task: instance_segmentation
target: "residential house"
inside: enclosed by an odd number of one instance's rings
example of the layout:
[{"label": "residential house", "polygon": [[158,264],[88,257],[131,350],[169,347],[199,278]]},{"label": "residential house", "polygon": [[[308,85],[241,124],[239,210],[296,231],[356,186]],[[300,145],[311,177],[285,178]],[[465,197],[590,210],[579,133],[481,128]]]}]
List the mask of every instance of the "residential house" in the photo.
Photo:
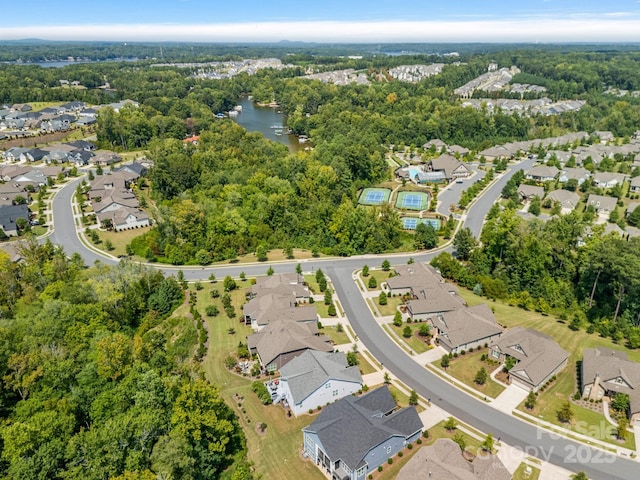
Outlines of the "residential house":
[{"label": "residential house", "polygon": [[462,299],[456,295],[450,293],[445,289],[441,287],[429,288],[426,286],[418,291],[414,298],[406,301],[406,309],[413,321],[419,321],[431,318],[435,315],[440,315],[444,313],[462,309],[466,305]]},{"label": "residential house", "polygon": [[138,202],[134,195],[128,198],[124,198],[117,195],[110,195],[100,199],[100,201],[92,201],[92,206],[95,213],[98,214],[110,212],[125,208],[138,208]]},{"label": "residential house", "polygon": [[565,183],[572,179],[576,179],[578,181],[578,185],[582,185],[592,175],[589,171],[583,168],[573,168],[565,167],[559,176],[558,181],[562,183]]},{"label": "residential house", "polygon": [[123,165],[116,170],[118,172],[127,172],[136,175],[136,179],[145,175],[148,171],[147,167],[141,163],[137,162],[133,162],[129,164]]},{"label": "residential house", "polygon": [[562,189],[558,189],[560,190],[555,190],[548,193],[545,200],[549,200],[553,203],[558,202],[561,206],[562,209],[561,214],[567,214],[574,210],[580,201],[580,197],[577,193]]},{"label": "residential house", "polygon": [[79,111],[83,110],[86,106],[86,102],[78,101],[74,100],[61,105],[61,107],[65,109],[67,111]]},{"label": "residential house", "polygon": [[44,156],[43,160],[48,164],[53,164],[64,163],[69,161],[69,153],[63,150],[51,150]]},{"label": "residential house", "polygon": [[108,151],[100,151],[93,157],[89,160],[89,164],[104,167],[122,161],[122,159],[119,155],[114,152]]},{"label": "residential house", "polygon": [[470,461],[463,456],[459,445],[449,438],[440,438],[432,445],[422,447],[406,464],[397,475],[396,480],[438,479],[449,480],[511,480],[512,476],[496,454],[478,455]]},{"label": "residential house", "polygon": [[32,111],[32,106],[28,104],[15,104],[10,108],[15,112],[27,112]]},{"label": "residential house", "polygon": [[296,306],[296,298],[294,293],[291,292],[287,293],[270,293],[264,294],[252,299],[244,306],[242,319],[245,324],[251,325],[254,329],[259,331],[272,322],[282,320],[287,320],[300,323],[305,323],[316,324],[318,320],[318,316],[315,306]]},{"label": "residential house", "polygon": [[630,188],[630,192],[635,193],[640,193],[640,176],[638,176],[631,179]]},{"label": "residential house", "polygon": [[478,155],[481,157],[485,157],[486,160],[491,161],[501,159],[509,159],[513,157],[515,153],[505,146],[499,145],[500,146],[495,146],[479,152]]},{"label": "residential house", "polygon": [[518,188],[518,193],[521,199],[525,201],[529,201],[536,197],[540,199],[544,198],[544,188],[540,186],[536,186],[521,184]]},{"label": "residential house", "polygon": [[75,164],[77,166],[85,166],[89,164],[89,162],[94,155],[91,151],[81,150],[76,150],[68,154],[68,161]]},{"label": "residential house", "polygon": [[36,148],[33,148],[24,153],[26,160],[30,162],[39,161],[43,160],[44,157],[49,153],[48,151]]},{"label": "residential house", "polygon": [[625,352],[602,347],[583,349],[583,360],[581,364],[580,387],[583,397],[592,400],[603,400],[610,399],[618,393],[626,393],[629,397],[630,408],[628,413],[632,424],[636,419],[640,419],[640,364],[629,360]]},{"label": "residential house", "polygon": [[587,206],[593,206],[598,214],[607,215],[614,211],[617,206],[617,199],[612,197],[601,196],[601,195],[590,194],[587,200]]},{"label": "residential house", "polygon": [[626,215],[630,215],[633,211],[634,212],[636,208],[640,207],[640,202],[631,202],[627,205],[626,214]]},{"label": "residential house", "polygon": [[592,134],[596,137],[603,143],[615,142],[615,137],[611,131],[596,131]]},{"label": "residential house", "polygon": [[19,219],[29,220],[29,210],[27,204],[21,204],[19,205],[0,205],[0,227],[6,236],[18,236],[18,228],[17,224]]},{"label": "residential house", "polygon": [[331,479],[348,480],[363,480],[379,466],[386,463],[388,459],[420,437],[423,426],[414,406],[396,410],[396,404],[388,388],[384,386],[359,397],[347,396],[323,409],[311,425],[303,429],[303,444],[306,455]]},{"label": "residential house", "polygon": [[0,179],[6,182],[11,181],[20,176],[31,171],[32,167],[28,166],[16,165],[11,165],[0,167]]},{"label": "residential house", "polygon": [[559,173],[559,170],[554,166],[537,166],[525,172],[525,178],[531,180],[539,182],[543,182],[550,181],[554,180]]},{"label": "residential house", "polygon": [[42,171],[38,169],[32,169],[13,178],[12,181],[21,184],[30,184],[36,187],[40,187],[48,185],[48,179],[46,175]]},{"label": "residential house", "polygon": [[149,215],[145,212],[136,207],[125,207],[114,210],[101,212],[96,215],[101,225],[104,225],[110,223],[112,228],[116,231],[130,230],[131,229],[146,227],[150,225],[151,221]]},{"label": "residential house", "polygon": [[301,323],[285,319],[280,319],[272,322],[259,331],[247,336],[247,345],[251,354],[257,356],[263,369],[270,372],[278,370],[292,360],[308,350],[313,350],[325,352],[333,352],[333,346],[329,337],[318,333],[317,322]]},{"label": "residential house", "polygon": [[269,276],[263,276],[257,277],[255,285],[252,286],[250,297],[253,298],[270,294],[276,294],[288,296],[294,295],[295,303],[308,302],[311,296],[309,289],[305,284],[304,277],[296,273],[287,273],[283,274],[276,274]]},{"label": "residential house", "polygon": [[83,140],[76,140],[78,141],[68,142],[64,144],[73,148],[73,150],[77,150],[94,151],[96,148],[95,144],[91,142]]},{"label": "residential house", "polygon": [[441,152],[443,148],[446,149],[448,147],[446,143],[439,139],[432,139],[423,145],[423,149],[426,150],[431,150],[433,147],[433,150],[437,152]]},{"label": "residential house", "polygon": [[447,149],[449,153],[457,157],[458,158],[462,158],[466,156],[470,153],[470,149],[457,145],[453,145],[447,148]]},{"label": "residential house", "polygon": [[[21,198],[28,201],[29,197],[29,193],[25,190],[24,186],[14,182],[10,182],[6,183],[0,183],[0,205],[13,205],[17,199]],[[21,201],[18,203],[22,203]]]},{"label": "residential house", "polygon": [[491,344],[500,337],[504,329],[498,324],[493,313],[487,304],[480,304],[472,307],[462,308],[431,316],[427,321],[435,332],[437,342],[448,352],[456,353],[487,344]]},{"label": "residential house", "polygon": [[0,250],[4,251],[7,255],[12,263],[17,263],[21,262],[26,259],[23,254],[25,249],[29,248],[28,247],[27,243],[23,241],[17,241],[9,243],[5,243],[0,246]]},{"label": "residential house", "polygon": [[561,164],[565,164],[571,157],[573,153],[569,152],[560,150],[549,150],[544,158],[545,163],[550,160],[554,159],[559,161]]},{"label": "residential house", "polygon": [[26,161],[25,153],[29,151],[29,148],[16,147],[12,147],[5,151],[3,156],[7,162]]},{"label": "residential house", "polygon": [[120,102],[109,104],[105,106],[113,108],[114,112],[117,113],[124,107],[128,105],[135,107],[139,107],[139,103],[135,101],[129,99],[125,99]]},{"label": "residential house", "polygon": [[622,185],[626,177],[625,175],[617,173],[605,172],[598,172],[594,174],[593,179],[594,185],[597,187],[607,189],[615,187],[617,185]]},{"label": "residential house", "polygon": [[467,178],[471,173],[470,169],[463,163],[453,156],[448,154],[444,154],[429,161],[427,165],[427,171],[442,172],[447,180],[450,181],[457,178]]},{"label": "residential house", "polygon": [[75,123],[78,127],[83,127],[91,125],[97,123],[97,118],[93,116],[80,116]]},{"label": "residential house", "polygon": [[528,391],[532,390],[536,391],[546,382],[566,366],[569,354],[548,336],[532,329],[520,327],[515,327],[506,331],[491,347],[491,357],[500,361],[505,362],[508,357],[514,358],[517,363],[509,371],[510,382]]},{"label": "residential house", "polygon": [[358,392],[363,386],[362,376],[357,365],[349,366],[344,352],[327,352],[312,350],[307,350],[280,368],[280,376],[277,387],[277,398],[281,398],[296,416],[306,413],[311,409],[315,409],[319,405],[325,405]]}]

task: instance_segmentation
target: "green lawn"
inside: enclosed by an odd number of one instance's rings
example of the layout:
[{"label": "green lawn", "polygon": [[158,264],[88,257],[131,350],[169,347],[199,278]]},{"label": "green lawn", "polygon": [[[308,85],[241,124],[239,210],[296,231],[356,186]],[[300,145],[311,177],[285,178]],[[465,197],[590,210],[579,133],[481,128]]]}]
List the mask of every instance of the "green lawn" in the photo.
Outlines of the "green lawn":
[{"label": "green lawn", "polygon": [[[403,324],[402,326],[398,327],[391,323],[386,326],[395,332],[398,336],[405,343],[414,351],[418,354],[423,353],[429,350],[429,346],[425,342],[417,333],[419,329],[420,324],[414,324],[416,323],[408,324]],[[403,332],[406,326],[410,327],[412,331],[412,334],[410,338],[406,338],[403,336]]]},{"label": "green lawn", "polygon": [[[370,268],[368,277],[363,277],[361,271],[359,274],[365,285],[369,291],[380,290],[381,288],[381,284],[386,281],[393,272],[391,271],[384,271],[380,269],[374,269],[371,265]],[[375,288],[370,288],[368,287],[371,276],[376,279],[377,285]]]},{"label": "green lawn", "polygon": [[361,352],[357,352],[358,364],[360,371],[362,375],[365,375],[376,372],[376,368],[368,361],[367,360]]},{"label": "green lawn", "polygon": [[514,473],[512,480],[538,480],[541,471],[537,468],[530,466],[531,472],[528,476],[524,473],[528,465],[523,462],[519,466]]},{"label": "green lawn", "polygon": [[113,256],[126,255],[126,246],[135,238],[147,232],[152,227],[146,227],[137,229],[127,230],[118,232],[114,231],[105,231],[97,230],[99,236],[102,242],[97,245],[102,250],[107,251],[105,247],[105,241],[110,240],[113,246],[113,250],[107,252]]},{"label": "green lawn", "polygon": [[[552,338],[564,349],[570,353],[567,367],[557,375],[557,379],[543,392],[539,394],[537,404],[533,411],[528,411],[522,404],[517,408],[521,410],[555,424],[564,426],[557,420],[556,413],[567,399],[576,392],[575,371],[577,362],[582,359],[582,350],[586,348],[604,347],[625,351],[631,360],[640,362],[640,351],[627,349],[623,345],[615,344],[610,338],[603,338],[596,334],[588,334],[585,330],[573,331],[569,329],[567,324],[561,322],[554,316],[549,316],[511,306],[502,302],[495,302],[476,295],[464,288],[460,288],[459,292],[469,305],[488,303],[494,310],[498,323],[508,327],[519,326],[531,328],[546,334]],[[587,425],[598,429],[602,421],[606,422],[603,415],[588,409],[576,405],[572,405],[575,414],[572,429],[579,431],[580,425]],[[628,437],[623,445],[616,440],[603,435],[598,439],[635,450],[635,442],[633,434],[629,433]]]},{"label": "green lawn", "polygon": [[[321,480],[325,478],[311,462],[302,460],[299,454],[302,443],[301,429],[314,419],[306,415],[296,418],[287,418],[281,406],[263,406],[250,389],[251,379],[232,374],[223,365],[223,359],[229,353],[235,351],[239,341],[246,342],[246,335],[252,333],[251,328],[244,325],[237,318],[231,319],[226,317],[219,298],[214,300],[210,296],[211,289],[216,288],[222,293],[223,288],[221,282],[215,283],[203,283],[204,289],[198,292],[197,308],[203,315],[209,326],[209,349],[203,365],[206,377],[220,388],[221,394],[227,403],[233,408],[246,435],[249,460],[254,462],[256,475],[266,480],[278,480],[283,478],[283,467],[287,470],[286,478],[314,479]],[[243,289],[232,292],[232,301],[238,315],[241,313],[240,306],[245,302]],[[205,306],[211,304],[217,304],[221,313],[213,318],[204,316]],[[267,423],[266,433],[262,436],[256,432],[255,425],[261,422]],[[184,305],[177,310],[176,316],[188,312],[188,306]],[[243,396],[242,407],[238,406],[236,394]],[[228,328],[235,328],[235,334],[228,334]]]},{"label": "green lawn", "polygon": [[450,431],[444,428],[445,421],[443,421],[428,429],[429,435],[428,439],[423,439],[426,445],[432,445],[437,439],[444,438],[452,439],[458,431],[461,433],[466,442],[466,450],[475,453],[481,450],[481,446],[482,442],[473,437],[457,429]]},{"label": "green lawn", "polygon": [[[474,380],[477,373],[480,368],[484,367],[489,375],[498,366],[490,365],[486,362],[480,360],[481,355],[488,353],[488,349],[483,349],[468,354],[460,355],[456,358],[451,358],[450,362],[450,366],[446,369],[446,373],[479,392],[490,397],[495,398],[506,389],[504,387],[490,378],[487,381],[484,385],[477,384]],[[440,359],[432,363],[440,370],[445,371],[440,365]]]},{"label": "green lawn", "polygon": [[380,305],[377,298],[374,299],[377,306],[382,316],[394,315],[398,307],[404,303],[402,297],[398,296],[394,297],[387,297],[387,305]]},{"label": "green lawn", "polygon": [[345,344],[350,342],[348,337],[343,326],[343,332],[338,332],[335,326],[325,326],[320,332],[330,337],[334,344],[338,345]]},{"label": "green lawn", "polygon": [[[328,311],[329,306],[324,304],[324,301],[316,301],[311,305],[316,307],[317,312],[321,319],[324,318],[333,318],[329,316]],[[337,311],[337,306],[336,308],[336,313]],[[334,299],[335,301],[335,296]]]}]

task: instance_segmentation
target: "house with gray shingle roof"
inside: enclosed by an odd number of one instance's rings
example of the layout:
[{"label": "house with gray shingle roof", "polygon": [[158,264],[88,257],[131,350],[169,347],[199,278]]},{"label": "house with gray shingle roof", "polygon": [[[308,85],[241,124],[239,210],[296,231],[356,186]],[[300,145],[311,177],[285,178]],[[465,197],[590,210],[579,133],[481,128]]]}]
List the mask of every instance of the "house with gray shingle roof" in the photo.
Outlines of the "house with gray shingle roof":
[{"label": "house with gray shingle roof", "polygon": [[329,478],[343,480],[364,480],[369,473],[375,470],[407,445],[420,437],[423,425],[414,406],[398,409],[387,386],[383,386],[360,397],[348,396],[324,408],[311,425],[303,429],[303,441],[305,453]]},{"label": "house with gray shingle roof", "polygon": [[251,354],[256,354],[264,370],[272,372],[278,370],[295,358],[308,350],[314,350],[326,352],[334,351],[329,337],[318,333],[317,323],[301,323],[283,319],[272,322],[259,331],[247,337],[247,344]]},{"label": "house with gray shingle roof", "polygon": [[617,393],[625,393],[629,395],[630,405],[629,415],[632,424],[640,415],[640,364],[629,360],[625,352],[610,349],[603,347],[583,350],[583,360],[581,364],[581,383],[580,387],[583,398],[601,400],[605,397],[612,398]]},{"label": "house with gray shingle roof", "polygon": [[589,171],[583,168],[575,168],[565,167],[561,173],[558,179],[559,182],[564,183],[568,182],[571,179],[575,179],[578,181],[578,185],[582,185],[591,175]]},{"label": "house with gray shingle roof", "polygon": [[640,193],[640,176],[632,178],[630,186],[630,191],[634,193]]},{"label": "house with gray shingle roof", "polygon": [[435,331],[438,343],[449,352],[455,353],[487,344],[491,344],[498,339],[504,330],[497,322],[493,313],[487,304],[480,304],[475,306],[442,313],[431,317],[428,321]]},{"label": "house with gray shingle roof", "polygon": [[626,176],[622,174],[617,173],[605,172],[596,172],[593,177],[594,185],[597,187],[606,189],[615,187],[617,185],[621,185],[624,183]]},{"label": "house with gray shingle roof", "polygon": [[442,172],[447,180],[450,181],[456,178],[465,178],[469,176],[471,172],[470,172],[469,168],[452,155],[445,154],[431,160],[428,164],[429,171],[436,172]]},{"label": "house with gray shingle roof", "polygon": [[550,181],[555,179],[555,177],[559,174],[559,170],[554,166],[549,167],[547,166],[536,166],[524,173],[527,179],[534,180],[540,182]]},{"label": "house with gray shingle roof", "polygon": [[574,210],[580,201],[580,197],[577,193],[562,189],[558,189],[548,193],[545,200],[547,199],[554,203],[556,202],[560,203],[562,209],[561,214],[567,214]]},{"label": "house with gray shingle roof", "polygon": [[593,206],[598,214],[610,214],[616,208],[617,204],[617,199],[612,197],[601,196],[601,195],[590,194],[587,200],[587,206]]},{"label": "house with gray shingle roof", "polygon": [[508,356],[516,359],[517,363],[509,372],[510,383],[518,386],[528,391],[531,390],[535,391],[558,372],[566,366],[569,354],[548,336],[532,329],[520,327],[515,327],[505,332],[502,336],[491,348],[491,357],[500,361],[505,361]]},{"label": "house with gray shingle roof", "polygon": [[344,352],[324,352],[312,350],[307,350],[280,368],[280,376],[277,390],[278,398],[282,398],[296,416],[305,413],[319,405],[325,405],[357,392],[362,388],[363,383],[362,376],[357,365],[349,366]]},{"label": "house with gray shingle roof", "polygon": [[463,455],[458,444],[451,439],[441,437],[433,445],[422,447],[399,472],[396,480],[436,479],[457,480],[511,480],[512,476],[497,455],[479,455],[469,462]]},{"label": "house with gray shingle roof", "polygon": [[537,196],[541,200],[544,196],[544,187],[522,184],[518,188],[518,193],[523,200],[530,200]]},{"label": "house with gray shingle roof", "polygon": [[6,236],[17,236],[18,234],[17,220],[20,219],[29,220],[29,211],[28,206],[24,204],[19,205],[0,205],[0,228]]}]

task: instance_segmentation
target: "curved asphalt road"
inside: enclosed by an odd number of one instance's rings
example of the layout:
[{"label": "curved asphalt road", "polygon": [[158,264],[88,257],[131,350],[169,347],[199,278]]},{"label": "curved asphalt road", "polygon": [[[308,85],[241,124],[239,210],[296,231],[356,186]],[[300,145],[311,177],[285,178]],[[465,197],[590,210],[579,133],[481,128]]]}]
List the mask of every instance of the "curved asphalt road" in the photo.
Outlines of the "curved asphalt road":
[{"label": "curved asphalt road", "polygon": [[[321,268],[330,276],[346,314],[358,337],[384,366],[412,389],[461,420],[484,432],[490,432],[508,444],[522,449],[530,456],[534,456],[572,471],[585,471],[591,479],[624,480],[635,480],[640,477],[640,466],[637,462],[608,454],[580,443],[554,436],[539,428],[501,412],[457,389],[415,362],[389,338],[375,320],[352,277],[352,272],[366,264],[375,265],[383,258],[391,258],[395,264],[405,263],[411,257],[420,262],[429,261],[437,252],[422,254],[409,254],[378,256],[373,255],[345,258],[286,262],[269,264],[276,273],[292,272],[297,263],[302,263],[304,269],[312,271]],[[53,201],[54,230],[50,237],[52,242],[63,247],[67,254],[79,253],[87,264],[91,265],[96,261],[115,264],[118,260],[106,257],[87,248],[76,235],[71,206],[71,200],[77,184],[82,180],[77,180],[59,191]],[[529,169],[535,160],[525,160],[498,179],[471,207],[465,221],[465,226],[469,227],[475,235],[479,236],[484,217],[508,180],[519,169]],[[268,265],[253,265],[235,265],[200,268],[186,267],[160,267],[165,273],[172,274],[181,269],[188,280],[207,279],[212,272],[219,278],[228,275],[237,276],[243,271],[249,276],[264,274]]]}]

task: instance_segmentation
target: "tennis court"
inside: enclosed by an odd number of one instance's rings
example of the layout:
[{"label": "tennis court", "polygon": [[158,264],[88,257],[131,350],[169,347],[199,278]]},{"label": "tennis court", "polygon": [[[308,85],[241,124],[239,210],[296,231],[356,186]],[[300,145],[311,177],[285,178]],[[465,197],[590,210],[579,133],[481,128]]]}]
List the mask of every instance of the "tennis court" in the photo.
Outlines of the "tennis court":
[{"label": "tennis court", "polygon": [[401,209],[414,210],[419,211],[424,210],[427,208],[429,200],[429,194],[422,192],[399,192],[396,202],[396,208]]},{"label": "tennis court", "polygon": [[441,221],[438,219],[423,219],[412,217],[402,217],[401,220],[403,224],[403,228],[407,230],[415,230],[419,224],[431,224],[435,230],[440,230],[441,225]]},{"label": "tennis court", "polygon": [[365,188],[361,194],[358,203],[362,205],[380,205],[384,203],[388,202],[391,192],[389,189],[381,188]]}]

